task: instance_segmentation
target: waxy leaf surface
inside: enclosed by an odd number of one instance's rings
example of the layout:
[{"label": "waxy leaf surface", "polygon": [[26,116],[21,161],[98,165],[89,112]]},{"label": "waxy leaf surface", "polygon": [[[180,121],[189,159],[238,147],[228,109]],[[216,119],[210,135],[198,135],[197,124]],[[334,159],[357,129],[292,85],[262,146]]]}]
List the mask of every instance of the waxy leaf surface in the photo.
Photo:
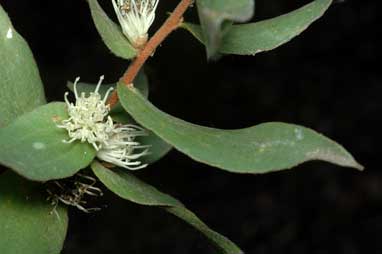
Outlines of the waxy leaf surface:
[{"label": "waxy leaf surface", "polygon": [[68,220],[66,208],[52,205],[50,201],[47,201],[47,193],[45,189],[42,185],[28,181],[9,170],[0,176],[0,254],[60,254],[62,249],[68,225]]},{"label": "waxy leaf surface", "polygon": [[117,56],[126,59],[130,59],[135,57],[137,53],[136,51],[122,32],[122,29],[110,19],[99,4],[97,0],[88,0],[89,5],[94,23],[99,33],[107,47]]},{"label": "waxy leaf surface", "polygon": [[[265,51],[268,51],[276,48],[286,43],[304,31],[315,21],[322,16],[329,7],[333,0],[316,0],[296,10],[286,14],[273,18],[254,23],[234,25],[229,29],[222,39],[221,44],[219,48],[219,52],[225,54],[252,55]],[[185,23],[181,26],[190,32],[200,41],[205,44],[207,44],[207,40],[203,35],[201,26],[193,24]]]},{"label": "waxy leaf surface", "polygon": [[40,105],[45,104],[45,99],[42,81],[32,53],[27,43],[14,28],[11,23],[7,14],[0,5],[0,128],[7,125],[19,116],[34,109]]},{"label": "waxy leaf surface", "polygon": [[159,206],[188,223],[201,232],[225,254],[239,254],[243,253],[236,245],[227,238],[212,230],[193,213],[184,206],[184,205],[174,198],[166,194],[161,192],[152,186],[142,181],[126,170],[118,170],[120,169],[111,170],[104,167],[99,162],[92,162],[92,168],[94,173],[107,188],[122,198],[138,204],[152,206]]},{"label": "waxy leaf surface", "polygon": [[312,160],[321,160],[344,166],[363,169],[344,148],[333,141],[310,129],[296,125],[277,122],[266,123],[244,129],[230,130],[223,130],[196,125],[174,117],[161,111],[144,98],[136,89],[119,84],[118,89],[119,98],[122,105],[138,123],[150,130],[180,151],[197,161],[229,171],[239,173],[264,173],[291,168],[301,163]]},{"label": "waxy leaf surface", "polygon": [[221,41],[225,33],[231,29],[231,22],[242,22],[247,21],[254,15],[254,0],[197,0],[198,13],[206,44],[208,58],[216,55],[221,45]]},{"label": "waxy leaf surface", "polygon": [[57,125],[63,120],[68,118],[67,111],[65,103],[51,103],[40,107],[31,112],[24,115],[19,118],[7,127],[0,129],[0,145],[1,149],[0,156],[0,164],[12,169],[21,175],[31,180],[44,181],[55,179],[65,178],[73,175],[81,169],[89,165],[95,156],[95,150],[90,144],[77,141],[69,144],[62,141],[70,139],[66,130],[58,128]]}]

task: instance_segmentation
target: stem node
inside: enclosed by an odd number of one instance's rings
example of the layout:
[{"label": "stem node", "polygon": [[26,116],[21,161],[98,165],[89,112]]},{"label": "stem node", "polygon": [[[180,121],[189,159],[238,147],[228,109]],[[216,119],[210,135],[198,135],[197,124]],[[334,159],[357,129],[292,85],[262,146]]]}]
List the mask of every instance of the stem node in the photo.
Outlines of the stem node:
[{"label": "stem node", "polygon": [[[157,32],[154,34],[137,56],[129,66],[127,70],[121,79],[121,80],[126,86],[133,87],[133,82],[135,78],[139,71],[147,60],[153,53],[158,46],[162,43],[169,34],[178,28],[183,21],[183,15],[188,8],[191,4],[192,6],[193,0],[181,0],[181,1],[174,10]],[[112,109],[118,101],[117,91],[114,91],[108,100],[108,103]]]}]

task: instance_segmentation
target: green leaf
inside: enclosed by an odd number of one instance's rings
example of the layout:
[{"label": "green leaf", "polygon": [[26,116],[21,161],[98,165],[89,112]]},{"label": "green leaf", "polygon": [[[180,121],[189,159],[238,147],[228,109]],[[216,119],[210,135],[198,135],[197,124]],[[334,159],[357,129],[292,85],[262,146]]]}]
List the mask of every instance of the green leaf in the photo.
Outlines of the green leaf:
[{"label": "green leaf", "polygon": [[99,163],[95,161],[91,166],[95,174],[105,186],[117,195],[124,199],[143,205],[155,206],[159,206],[180,218],[191,225],[202,233],[224,253],[227,254],[239,254],[243,253],[236,245],[227,238],[212,230],[193,213],[187,209],[184,205],[174,198],[161,192],[150,185],[140,180],[128,171],[117,169],[113,171],[104,167]]},{"label": "green leaf", "polygon": [[95,174],[105,186],[120,197],[141,205],[158,206],[183,206],[179,201],[172,197],[166,194],[162,193],[155,188],[145,183],[136,177],[131,173],[127,170],[123,169],[115,169],[111,170],[104,167],[100,162],[94,161],[91,165],[92,170]]},{"label": "green leaf", "polygon": [[[317,0],[292,12],[270,19],[254,23],[238,25],[233,25],[231,29],[226,33],[219,48],[219,52],[225,54],[252,55],[265,51],[268,51],[276,48],[286,43],[307,29],[311,24],[322,16],[329,7],[333,0]],[[181,25],[192,34],[200,41],[204,43],[203,35],[200,25],[185,23]]]},{"label": "green leaf", "polygon": [[46,190],[43,189],[41,185],[26,180],[18,176],[10,170],[0,175],[0,254],[57,254],[61,253],[68,225],[67,211],[64,207],[58,206],[53,206],[47,199]]},{"label": "green leaf", "polygon": [[[126,112],[118,102],[112,109],[110,113],[114,121],[121,123],[127,124],[128,123],[135,123],[134,119],[128,114]],[[149,94],[149,84],[147,76],[144,72],[145,71],[140,71],[134,81],[134,85],[142,94],[145,98],[148,98]],[[116,86],[114,83],[114,88],[116,88]]]},{"label": "green leaf", "polygon": [[44,94],[43,85],[32,53],[27,43],[13,27],[7,14],[0,5],[0,91],[0,128],[7,125],[19,116],[34,109],[38,106],[46,103]]},{"label": "green leaf", "polygon": [[169,207],[165,210],[186,222],[191,225],[202,233],[213,243],[220,249],[222,254],[244,254],[244,252],[234,243],[224,236],[211,229],[192,212],[184,207]]},{"label": "green leaf", "polygon": [[144,156],[139,159],[143,164],[152,164],[157,161],[164,157],[166,155],[171,151],[173,147],[166,142],[151,131],[148,130],[148,135],[146,136],[137,137],[137,141],[142,145],[150,145],[149,151],[150,153],[149,154]]},{"label": "green leaf", "polygon": [[119,84],[118,91],[121,104],[134,118],[140,124],[153,132],[165,141],[195,160],[229,171],[239,173],[264,173],[291,168],[301,163],[312,160],[321,160],[344,166],[363,169],[344,148],[333,141],[307,128],[291,124],[274,122],[262,124],[248,128],[235,130],[225,130],[210,128],[193,124],[171,116],[159,110],[142,96],[136,89]]},{"label": "green leaf", "polygon": [[39,181],[45,181],[54,179],[65,178],[73,175],[81,169],[89,165],[95,156],[95,150],[89,143],[81,143],[77,141],[69,144],[63,142],[63,140],[69,140],[66,130],[58,128],[57,124],[63,120],[68,118],[66,107],[64,103],[51,103],[40,107],[33,111],[22,116],[5,128],[0,129],[0,145],[1,149],[0,158],[0,163],[12,169],[21,175],[29,179]]},{"label": "green leaf", "polygon": [[249,21],[254,13],[254,0],[197,0],[198,13],[206,44],[208,58],[214,57],[217,53],[221,45],[221,41],[225,33],[229,31],[231,27],[232,21],[241,22]]},{"label": "green leaf", "polygon": [[[141,158],[140,161],[145,164],[152,164],[160,159],[166,155],[173,147],[167,143],[160,138],[149,130],[147,136],[138,137],[137,140],[143,145],[150,145],[150,154],[147,155]],[[136,124],[136,122],[123,108],[118,102],[117,105],[111,110],[110,114],[113,120],[120,123],[127,124]],[[147,98],[149,93],[149,89],[147,77],[142,70],[138,75],[134,82],[135,87],[142,93],[145,98]],[[80,93],[85,92],[87,95],[94,91],[96,86],[95,84],[81,83],[77,83],[77,91]],[[109,89],[111,87],[115,88],[115,84],[105,84],[100,87],[99,92],[103,97]],[[67,87],[74,93],[74,87],[72,82],[68,82]]]},{"label": "green leaf", "polygon": [[91,12],[92,17],[96,27],[104,42],[109,49],[117,56],[126,59],[131,59],[135,57],[137,53],[136,51],[122,32],[121,28],[110,19],[99,4],[97,0],[88,0],[89,5]]}]

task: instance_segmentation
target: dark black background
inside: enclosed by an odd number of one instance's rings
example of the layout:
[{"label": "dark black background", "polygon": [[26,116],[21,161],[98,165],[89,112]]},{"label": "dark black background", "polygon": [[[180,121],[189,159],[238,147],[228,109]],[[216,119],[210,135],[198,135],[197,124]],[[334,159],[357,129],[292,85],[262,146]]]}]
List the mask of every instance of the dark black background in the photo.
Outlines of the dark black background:
[{"label": "dark black background", "polygon": [[[310,162],[288,171],[262,175],[235,175],[194,162],[178,152],[173,151],[161,161],[137,174],[162,190],[180,199],[213,228],[232,239],[247,253],[255,254],[286,253],[334,253],[339,254],[382,253],[382,174],[378,165],[380,144],[378,137],[380,129],[378,121],[382,112],[380,99],[382,90],[378,53],[380,27],[377,22],[380,11],[378,1],[349,0],[333,5],[326,15],[293,41],[273,51],[255,56],[226,56],[216,62],[207,62],[203,47],[185,31],[177,31],[168,38],[147,63],[146,70],[150,78],[151,101],[164,111],[194,123],[221,128],[241,128],[268,121],[285,121],[310,127],[332,138],[345,146],[367,168],[363,173],[321,162]],[[82,81],[95,82],[105,73],[107,82],[114,82],[123,72],[129,63],[111,55],[100,39],[92,23],[86,2],[82,0],[50,1],[42,0],[0,0],[2,5],[10,15],[16,28],[28,41],[36,57],[49,100],[62,100],[66,81],[81,75]],[[98,205],[105,208],[100,212],[87,215],[72,208],[70,227],[63,254],[130,253],[148,254],[155,253],[216,253],[205,239],[183,222],[159,209],[137,206],[107,193],[106,197],[98,201]],[[272,17],[292,10],[308,2],[300,0],[257,0],[256,20]],[[153,30],[160,25],[178,1],[161,0]],[[105,7],[113,17],[110,1],[102,1]],[[188,17],[193,20],[195,10],[190,10]]]}]

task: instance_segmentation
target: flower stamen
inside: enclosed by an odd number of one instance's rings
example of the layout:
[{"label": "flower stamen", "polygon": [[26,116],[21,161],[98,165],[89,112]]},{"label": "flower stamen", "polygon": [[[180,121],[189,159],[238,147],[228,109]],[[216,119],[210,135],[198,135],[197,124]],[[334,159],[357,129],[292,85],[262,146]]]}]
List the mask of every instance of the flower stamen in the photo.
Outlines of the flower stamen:
[{"label": "flower stamen", "polygon": [[109,88],[102,99],[99,93],[100,88],[105,76],[101,76],[94,91],[87,96],[83,91],[79,96],[77,88],[79,78],[76,79],[73,86],[76,100],[75,103],[69,102],[67,91],[64,96],[67,107],[69,118],[61,122],[57,127],[67,130],[69,138],[68,140],[63,140],[64,143],[72,143],[76,141],[87,142],[92,145],[97,152],[96,156],[101,160],[129,169],[135,170],[148,166],[136,160],[148,154],[148,150],[150,146],[141,145],[136,139],[136,137],[147,135],[147,132],[141,127],[130,124],[124,125],[118,124],[114,124],[110,115],[109,117],[110,106],[106,104],[107,99],[113,88]]},{"label": "flower stamen", "polygon": [[155,12],[159,2],[159,0],[113,0],[113,6],[117,15],[117,16],[122,28],[122,30],[125,35],[135,48],[141,49],[146,43],[148,39],[148,31],[153,22],[155,18]]}]

